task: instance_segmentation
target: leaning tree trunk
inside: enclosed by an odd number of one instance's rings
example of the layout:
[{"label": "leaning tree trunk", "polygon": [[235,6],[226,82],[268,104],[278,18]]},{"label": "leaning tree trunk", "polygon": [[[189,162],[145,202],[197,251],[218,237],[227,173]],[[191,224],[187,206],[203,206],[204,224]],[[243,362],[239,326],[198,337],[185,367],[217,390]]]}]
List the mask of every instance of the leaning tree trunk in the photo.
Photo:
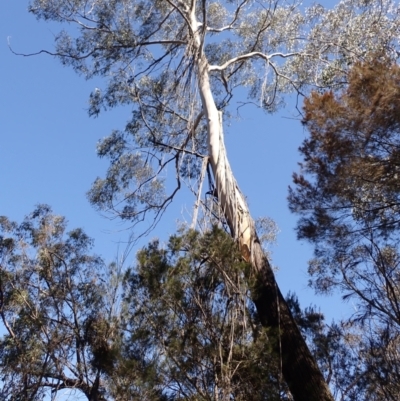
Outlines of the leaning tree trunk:
[{"label": "leaning tree trunk", "polygon": [[256,306],[258,314],[263,326],[271,328],[279,337],[276,343],[276,350],[282,361],[282,373],[285,380],[295,401],[334,401],[331,393],[314,359],[309,350],[277,285],[274,274],[259,242],[247,204],[235,180],[228,161],[223,139],[222,116],[215,104],[210,86],[207,61],[202,53],[198,58],[198,84],[204,113],[207,120],[208,132],[209,158],[216,185],[217,196],[233,238],[238,242],[244,259],[252,265],[256,283],[252,293],[252,298]]}]

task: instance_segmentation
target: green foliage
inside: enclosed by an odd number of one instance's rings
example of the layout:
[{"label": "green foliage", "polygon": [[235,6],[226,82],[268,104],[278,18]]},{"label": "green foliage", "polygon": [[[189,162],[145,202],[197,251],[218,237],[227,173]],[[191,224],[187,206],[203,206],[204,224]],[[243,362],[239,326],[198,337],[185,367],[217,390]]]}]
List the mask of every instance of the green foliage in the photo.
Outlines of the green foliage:
[{"label": "green foliage", "polygon": [[335,399],[340,399],[344,401],[349,401],[370,400],[372,393],[367,391],[368,380],[367,375],[368,368],[364,362],[365,353],[361,333],[350,325],[342,322],[338,323],[326,324],[324,319],[324,315],[314,307],[309,307],[302,310],[296,296],[289,293],[287,300],[288,304],[297,323],[303,335],[307,340],[309,346],[325,378],[331,389]]},{"label": "green foliage", "polygon": [[67,389],[78,391],[89,400],[145,400],[149,401],[178,400],[271,400],[291,399],[280,374],[279,357],[272,353],[273,335],[261,327],[249,295],[248,281],[249,265],[243,260],[229,235],[217,228],[203,234],[193,231],[171,236],[165,249],[155,240],[137,254],[137,266],[128,270],[125,275],[125,294],[123,299],[110,297],[120,304],[118,311],[110,301],[109,291],[118,293],[122,280],[115,276],[116,265],[106,268],[101,258],[88,254],[93,241],[79,228],[67,233],[65,219],[52,213],[50,207],[41,205],[20,224],[1,218],[0,255],[0,316],[6,333],[0,340],[0,371],[3,388],[2,399],[9,401],[41,400]]},{"label": "green foliage", "polygon": [[231,238],[224,232],[215,227],[212,231],[203,234],[193,231],[171,237],[165,249],[156,240],[139,252],[137,268],[127,272],[125,298],[129,306],[128,316],[132,316],[127,323],[131,331],[131,343],[139,341],[158,373],[159,386],[173,399],[230,400],[270,400],[287,399],[284,395],[285,385],[281,382],[278,358],[271,353],[271,340],[266,330],[261,327],[250,299],[245,277],[249,266],[244,262]]},{"label": "green foliage", "polygon": [[[231,111],[229,105],[239,87],[247,89],[248,97],[266,111],[273,111],[283,104],[285,93],[294,92],[304,94],[312,88],[339,88],[346,84],[349,67],[372,52],[380,50],[395,57],[398,47],[398,32],[400,25],[397,3],[392,0],[369,2],[362,0],[343,0],[331,11],[317,4],[304,11],[299,4],[280,0],[209,1],[99,0],[32,0],[29,10],[39,19],[52,20],[66,24],[67,28],[55,36],[55,56],[63,63],[88,78],[98,76],[106,78],[106,88],[95,88],[90,97],[90,115],[97,115],[102,109],[128,105],[133,109],[125,130],[113,132],[98,144],[99,156],[109,159],[110,165],[105,177],[96,179],[88,195],[90,201],[95,207],[135,223],[150,221],[150,228],[156,223],[181,187],[184,179],[191,185],[196,184],[201,170],[202,158],[208,155],[207,131],[208,125],[198,86],[202,75],[209,74],[214,101],[226,119]],[[175,182],[165,184],[166,171],[174,170]],[[199,59],[208,65],[208,71],[200,71]]]},{"label": "green foliage", "polygon": [[4,388],[2,395],[4,400],[40,400],[47,395],[56,395],[58,391],[69,388],[81,391],[89,399],[101,399],[105,387],[99,385],[99,379],[113,365],[113,346],[112,321],[105,321],[99,316],[108,316],[104,297],[107,291],[104,285],[105,271],[104,263],[100,257],[88,254],[93,242],[80,228],[67,233],[65,218],[53,214],[48,206],[41,205],[19,225],[2,216],[0,235],[0,317],[6,332],[0,340],[0,375]]},{"label": "green foliage", "polygon": [[[399,8],[395,1],[342,0],[332,11],[316,4],[303,12],[299,4],[274,0],[255,1],[121,0],[32,0],[30,10],[37,18],[67,23],[69,28],[55,36],[56,48],[53,54],[63,63],[88,78],[99,76],[107,79],[106,89],[95,89],[90,98],[90,115],[96,115],[104,108],[131,104],[132,116],[123,132],[114,132],[98,144],[98,156],[108,158],[110,162],[106,177],[97,179],[89,193],[91,203],[134,224],[150,220],[150,229],[158,220],[186,180],[192,189],[198,182],[202,161],[221,138],[210,139],[211,126],[218,126],[214,102],[220,112],[226,111],[237,87],[248,88],[248,96],[267,111],[273,111],[283,103],[284,94],[292,90],[302,95],[312,88],[336,90],[349,83],[349,70],[360,60],[369,60],[371,54],[379,50],[393,57],[398,56]],[[143,399],[173,394],[175,398],[264,399],[277,396],[278,372],[267,351],[258,359],[257,345],[264,346],[266,333],[261,330],[247,294],[252,283],[248,268],[224,238],[215,231],[201,236],[192,232],[173,239],[164,251],[156,241],[139,254],[138,269],[128,275],[127,307],[132,317],[126,323],[131,343],[122,349],[129,357],[111,355],[102,366],[97,353],[104,353],[109,343],[99,339],[109,328],[110,321],[94,320],[87,324],[91,339],[92,365],[99,371],[124,369],[125,364],[143,367],[140,374],[135,369],[130,383],[121,375],[127,393]],[[370,248],[357,247],[345,240],[352,227],[342,226],[331,236],[322,231],[329,240],[342,242],[340,263],[347,268],[362,258],[380,269],[384,266],[385,276],[391,278],[397,259],[394,245],[378,246],[382,252],[377,252],[373,241]],[[322,290],[331,287],[331,276],[325,273],[333,264],[330,253],[317,254],[312,273],[318,275],[318,285]],[[368,283],[358,293],[354,284],[360,277],[347,275],[351,293],[361,294],[371,302],[359,313],[362,320],[371,310],[382,311],[372,300]],[[324,204],[314,208],[316,222],[322,226],[332,222]],[[331,399],[309,357],[310,374],[321,385],[317,392]],[[365,218],[364,198],[360,195],[361,206],[354,204],[353,223]],[[51,277],[52,264],[44,252],[41,273],[44,279]],[[23,304],[30,294],[21,290],[11,296],[11,305]],[[245,387],[241,380],[246,376],[246,383],[258,382],[257,371],[266,379],[262,385]],[[382,197],[366,184],[364,194],[379,202]],[[176,173],[174,185],[164,182],[168,168]],[[394,218],[397,205],[391,206],[379,215]],[[234,222],[222,203],[223,216],[233,231]],[[299,180],[306,194],[315,195],[306,182]],[[235,187],[231,193],[214,195],[235,199]],[[271,274],[266,288],[274,288],[275,282]],[[155,390],[143,393],[143,382]],[[383,320],[389,317],[387,308],[379,315]],[[305,197],[297,203],[309,204]],[[315,223],[308,232],[312,238]],[[3,248],[14,246],[9,240]],[[293,322],[289,313],[287,323]],[[352,254],[346,258],[350,246]]]}]

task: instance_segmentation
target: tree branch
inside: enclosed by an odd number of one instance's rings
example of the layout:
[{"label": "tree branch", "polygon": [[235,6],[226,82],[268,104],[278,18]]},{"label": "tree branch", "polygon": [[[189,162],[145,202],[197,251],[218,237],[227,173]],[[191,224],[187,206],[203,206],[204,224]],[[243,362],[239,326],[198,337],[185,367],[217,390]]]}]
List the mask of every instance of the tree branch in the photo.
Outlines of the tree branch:
[{"label": "tree branch", "polygon": [[277,57],[286,58],[296,56],[308,56],[310,55],[297,52],[289,53],[274,53],[270,55],[265,54],[260,52],[251,52],[231,59],[219,66],[217,65],[211,65],[207,68],[209,72],[214,71],[223,71],[231,65],[245,60],[258,57],[263,59],[269,63],[271,58]]},{"label": "tree branch", "polygon": [[239,16],[239,14],[241,10],[246,4],[250,0],[244,0],[236,9],[234,17],[232,21],[227,25],[221,28],[216,28],[206,27],[206,30],[210,32],[219,33],[229,29],[232,29],[233,26],[237,20]]}]

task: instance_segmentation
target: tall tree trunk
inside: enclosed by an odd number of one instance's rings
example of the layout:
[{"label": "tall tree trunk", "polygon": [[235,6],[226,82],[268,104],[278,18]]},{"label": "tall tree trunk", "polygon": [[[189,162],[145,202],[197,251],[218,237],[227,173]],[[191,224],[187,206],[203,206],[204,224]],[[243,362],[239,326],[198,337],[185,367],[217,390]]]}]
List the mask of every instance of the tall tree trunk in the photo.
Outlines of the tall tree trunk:
[{"label": "tall tree trunk", "polygon": [[229,164],[224,143],[222,124],[222,114],[218,111],[214,101],[210,86],[207,60],[202,54],[198,59],[198,84],[204,112],[207,120],[208,134],[209,157],[216,185],[217,196],[233,238],[238,242],[243,256],[253,267],[253,272],[256,279],[256,285],[253,290],[252,297],[257,309],[259,317],[263,325],[273,330],[279,336],[275,344],[277,354],[281,357],[283,377],[287,384],[295,401],[334,401],[331,393],[293,318],[289,309],[277,285],[274,274],[259,242],[247,204],[236,182]]}]

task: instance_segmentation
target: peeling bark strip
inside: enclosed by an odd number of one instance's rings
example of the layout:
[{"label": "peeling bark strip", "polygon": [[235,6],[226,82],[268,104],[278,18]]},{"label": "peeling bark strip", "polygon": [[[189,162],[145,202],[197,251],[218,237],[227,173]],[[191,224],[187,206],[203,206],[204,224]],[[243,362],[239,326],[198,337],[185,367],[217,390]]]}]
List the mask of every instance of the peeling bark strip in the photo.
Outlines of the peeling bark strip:
[{"label": "peeling bark strip", "polygon": [[281,356],[283,376],[295,401],[334,401],[331,393],[305,341],[300,332],[278,287],[272,270],[259,242],[246,201],[237,184],[230,166],[225,148],[223,134],[222,113],[218,111],[214,101],[209,81],[208,62],[202,53],[198,60],[198,84],[204,112],[206,117],[208,129],[208,145],[210,162],[216,184],[217,196],[227,222],[230,228],[232,237],[238,242],[244,259],[251,263],[256,280],[256,287],[253,291],[252,297],[262,324],[277,333],[280,341],[275,344],[275,352]]},{"label": "peeling bark strip", "polygon": [[199,208],[201,200],[202,186],[209,159],[207,158],[209,157],[204,157],[206,158],[203,158],[202,166],[199,180],[199,184],[196,202],[194,208],[192,221],[191,225],[191,229],[195,230],[196,229],[198,213]]}]

